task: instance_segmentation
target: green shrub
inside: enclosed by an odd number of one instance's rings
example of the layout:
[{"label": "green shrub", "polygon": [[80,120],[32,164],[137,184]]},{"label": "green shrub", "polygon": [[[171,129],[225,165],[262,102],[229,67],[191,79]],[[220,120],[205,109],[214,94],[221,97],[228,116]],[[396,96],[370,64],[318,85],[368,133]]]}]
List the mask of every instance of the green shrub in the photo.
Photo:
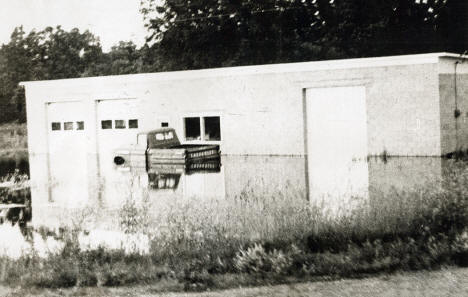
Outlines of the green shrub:
[{"label": "green shrub", "polygon": [[256,243],[251,247],[247,248],[247,250],[240,250],[237,254],[234,263],[236,269],[242,272],[257,274],[265,274],[269,273],[282,274],[286,273],[292,265],[292,259],[281,251],[274,249],[268,252],[265,250],[261,244]]}]

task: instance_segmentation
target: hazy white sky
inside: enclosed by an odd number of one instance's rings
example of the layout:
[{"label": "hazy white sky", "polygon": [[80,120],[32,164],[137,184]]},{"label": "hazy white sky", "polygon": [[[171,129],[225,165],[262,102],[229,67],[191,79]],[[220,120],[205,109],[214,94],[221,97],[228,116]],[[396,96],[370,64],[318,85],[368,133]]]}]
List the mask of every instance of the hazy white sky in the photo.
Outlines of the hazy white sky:
[{"label": "hazy white sky", "polygon": [[0,0],[0,44],[8,43],[12,32],[15,27],[22,25],[27,33],[34,28],[37,30],[41,30],[48,26],[54,27],[60,24],[64,30],[68,31],[73,28],[79,28],[81,32],[87,29],[95,35],[99,37],[104,51],[108,51],[111,46],[122,40],[125,41],[131,40],[139,46],[143,45],[146,31],[143,25],[143,18],[139,10],[139,0]]}]

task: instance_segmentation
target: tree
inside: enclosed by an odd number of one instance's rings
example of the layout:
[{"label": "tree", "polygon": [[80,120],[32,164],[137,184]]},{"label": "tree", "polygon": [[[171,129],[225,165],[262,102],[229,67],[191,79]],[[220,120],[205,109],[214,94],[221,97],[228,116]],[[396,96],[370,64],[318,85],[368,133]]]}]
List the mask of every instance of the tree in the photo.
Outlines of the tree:
[{"label": "tree", "polygon": [[158,1],[146,0],[143,4],[142,12],[145,16],[150,34],[147,41],[154,42],[159,54],[163,56],[166,64],[161,66],[165,69],[183,69],[248,64],[271,63],[281,61],[295,61],[310,57],[316,49],[307,46],[301,49],[302,42],[317,39],[320,31],[309,29],[314,26],[320,27],[320,18],[317,14],[319,4],[315,1],[289,0],[263,0],[259,1],[247,0],[191,0],[187,2],[176,0],[167,0],[160,6]]},{"label": "tree", "polygon": [[98,39],[88,31],[81,34],[77,28],[73,29],[69,32],[64,31],[59,25],[57,28],[48,27],[44,30],[38,33],[39,37],[39,42],[38,46],[41,51],[41,56],[44,75],[46,79],[54,79],[78,77],[82,75],[86,68],[94,64],[99,62],[102,54],[102,50]]},{"label": "tree", "polygon": [[43,76],[39,54],[39,49],[35,46],[38,41],[35,33],[27,35],[20,26],[14,30],[11,36],[11,40],[7,45],[3,45],[0,49],[0,107],[2,112],[0,121],[5,122],[17,119],[24,119],[24,101],[19,100],[18,96],[21,92],[18,82],[25,80],[30,80],[36,77],[42,78]]},{"label": "tree", "polygon": [[79,77],[88,69],[102,60],[102,52],[99,40],[88,31],[80,33],[78,29],[73,29],[69,32],[64,31],[60,26],[54,29],[49,27],[40,32],[32,31],[27,35],[21,27],[15,28],[13,32],[9,43],[1,46],[0,51],[0,107],[2,112],[0,122],[16,120],[25,121],[24,92],[17,84],[21,81],[25,81]]},{"label": "tree", "polygon": [[167,0],[163,2],[156,0],[142,0],[141,11],[144,15],[149,34],[147,41],[153,43],[153,52],[163,57],[159,60],[161,69],[189,69],[222,66],[300,61],[308,60],[405,54],[436,51],[449,51],[462,52],[467,49],[467,0],[461,0],[256,0]]},{"label": "tree", "polygon": [[468,1],[464,0],[447,0],[443,1],[435,1],[437,5],[434,6],[433,16],[436,20],[434,23],[437,34],[437,42],[441,51],[447,51],[459,53],[465,53],[468,49]]},{"label": "tree", "polygon": [[116,75],[121,74],[125,74],[138,73],[142,71],[143,63],[140,52],[132,41],[127,42],[121,41],[118,44],[112,47],[108,55],[110,60],[110,74]]}]

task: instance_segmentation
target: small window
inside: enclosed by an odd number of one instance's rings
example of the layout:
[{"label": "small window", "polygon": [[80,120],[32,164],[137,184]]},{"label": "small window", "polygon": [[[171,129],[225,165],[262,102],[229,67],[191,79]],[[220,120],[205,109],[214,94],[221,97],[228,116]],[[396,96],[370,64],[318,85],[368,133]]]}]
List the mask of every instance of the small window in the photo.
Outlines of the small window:
[{"label": "small window", "polygon": [[185,139],[188,140],[201,140],[200,122],[200,118],[198,117],[188,117],[190,118],[185,118]]},{"label": "small window", "polygon": [[115,129],[125,129],[126,127],[126,122],[123,120],[115,120]]},{"label": "small window", "polygon": [[162,133],[159,133],[155,134],[155,136],[156,140],[161,141],[165,140],[164,139],[164,134]]},{"label": "small window", "polygon": [[84,130],[84,123],[83,121],[79,121],[75,123],[77,124],[77,130]]},{"label": "small window", "polygon": [[127,122],[129,122],[128,125],[130,129],[134,129],[138,128],[138,120],[136,119],[131,119]]},{"label": "small window", "polygon": [[74,123],[72,122],[65,122],[64,125],[64,130],[73,130],[74,128]]},{"label": "small window", "polygon": [[101,128],[104,129],[112,129],[112,121],[110,120],[104,120],[102,121],[101,122]]},{"label": "small window", "polygon": [[167,122],[161,122],[161,127],[168,127],[169,125],[169,123]]},{"label": "small window", "polygon": [[61,130],[61,123],[59,122],[52,122],[51,125],[52,130],[54,131]]},{"label": "small window", "polygon": [[174,135],[172,131],[168,131],[170,132],[166,132],[164,135],[165,139],[168,140],[173,139],[174,137]]},{"label": "small window", "polygon": [[174,135],[172,131],[168,131],[170,132],[159,133],[155,134],[155,136],[156,140],[160,141],[165,140],[170,140],[174,138]]},{"label": "small window", "polygon": [[203,117],[205,133],[204,134],[204,140],[207,141],[219,141],[221,140],[220,121],[220,117],[215,116],[211,117]]}]

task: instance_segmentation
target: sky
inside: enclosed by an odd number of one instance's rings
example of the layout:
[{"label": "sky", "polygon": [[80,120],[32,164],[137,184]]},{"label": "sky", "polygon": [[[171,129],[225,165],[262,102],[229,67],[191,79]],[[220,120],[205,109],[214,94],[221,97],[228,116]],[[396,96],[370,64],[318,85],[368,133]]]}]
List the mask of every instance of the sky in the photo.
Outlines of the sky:
[{"label": "sky", "polygon": [[24,31],[28,34],[33,28],[37,31],[43,30],[48,26],[54,27],[60,24],[64,30],[68,31],[75,27],[79,29],[83,32],[87,29],[92,33],[99,38],[104,51],[109,51],[112,45],[116,44],[120,41],[132,41],[139,46],[144,45],[144,39],[147,33],[143,23],[143,15],[139,12],[140,4],[140,0],[0,0],[0,44],[8,43],[14,28],[23,25]]}]

